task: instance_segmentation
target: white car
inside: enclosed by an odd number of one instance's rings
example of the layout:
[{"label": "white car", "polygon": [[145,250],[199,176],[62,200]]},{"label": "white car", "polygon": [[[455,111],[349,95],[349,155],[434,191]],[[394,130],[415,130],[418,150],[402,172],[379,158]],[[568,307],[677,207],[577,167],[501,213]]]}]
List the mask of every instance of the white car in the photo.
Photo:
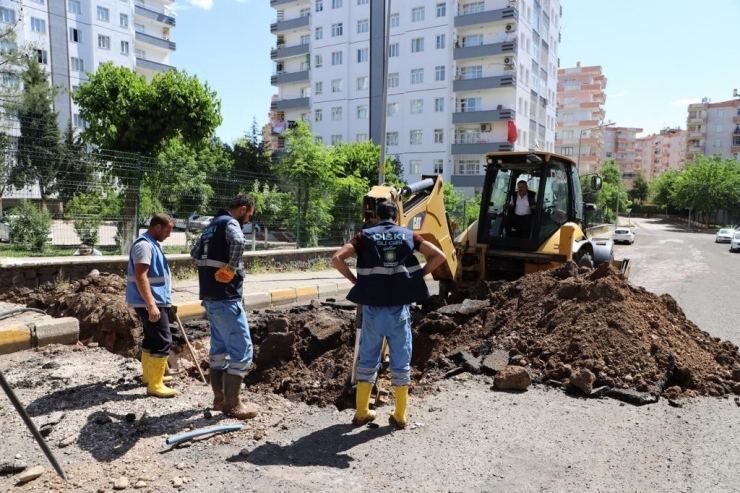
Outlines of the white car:
[{"label": "white car", "polygon": [[199,216],[193,220],[189,224],[189,230],[193,232],[202,230],[205,227],[213,220],[213,216]]},{"label": "white car", "polygon": [[730,243],[735,234],[735,230],[727,228],[721,228],[717,233],[715,239],[715,243]]},{"label": "white car", "polygon": [[[174,221],[174,229],[181,230],[185,230],[186,228],[186,221],[175,214],[169,214],[170,216]],[[150,224],[151,220],[151,216],[144,221],[144,226],[148,227]]]},{"label": "white car", "polygon": [[734,252],[740,250],[740,231],[736,231],[733,236],[730,243],[730,252]]},{"label": "white car", "polygon": [[247,222],[242,226],[242,230],[243,234],[247,235],[251,235],[253,231],[253,230],[257,233],[261,233],[261,228],[258,224],[254,224],[251,222]]},{"label": "white car", "polygon": [[622,243],[633,244],[635,236],[633,232],[628,228],[616,228],[612,236],[612,240],[616,243]]},{"label": "white car", "polygon": [[8,223],[4,222],[0,222],[0,242],[10,242],[10,227]]}]

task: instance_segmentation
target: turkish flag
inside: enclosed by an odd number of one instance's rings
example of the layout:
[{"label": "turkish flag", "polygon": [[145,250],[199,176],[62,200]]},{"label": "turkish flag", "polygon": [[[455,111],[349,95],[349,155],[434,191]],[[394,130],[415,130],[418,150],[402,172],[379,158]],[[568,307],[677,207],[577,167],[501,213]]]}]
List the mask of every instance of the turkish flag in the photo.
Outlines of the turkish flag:
[{"label": "turkish flag", "polygon": [[518,137],[518,133],[515,121],[511,120],[509,121],[508,122],[508,127],[507,140],[511,143],[515,143]]}]

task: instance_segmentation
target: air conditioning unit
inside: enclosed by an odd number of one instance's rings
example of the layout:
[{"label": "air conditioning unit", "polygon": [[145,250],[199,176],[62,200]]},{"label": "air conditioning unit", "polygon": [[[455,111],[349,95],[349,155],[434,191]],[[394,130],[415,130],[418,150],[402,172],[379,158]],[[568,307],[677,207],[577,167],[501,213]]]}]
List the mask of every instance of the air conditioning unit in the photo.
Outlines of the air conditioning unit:
[{"label": "air conditioning unit", "polygon": [[515,58],[512,56],[506,56],[504,59],[504,64],[507,65],[515,65]]},{"label": "air conditioning unit", "polygon": [[516,31],[516,23],[507,23],[505,27],[505,32],[508,33],[512,33]]},{"label": "air conditioning unit", "polygon": [[491,123],[483,123],[480,128],[481,132],[488,133],[486,132],[490,132],[492,127]]}]

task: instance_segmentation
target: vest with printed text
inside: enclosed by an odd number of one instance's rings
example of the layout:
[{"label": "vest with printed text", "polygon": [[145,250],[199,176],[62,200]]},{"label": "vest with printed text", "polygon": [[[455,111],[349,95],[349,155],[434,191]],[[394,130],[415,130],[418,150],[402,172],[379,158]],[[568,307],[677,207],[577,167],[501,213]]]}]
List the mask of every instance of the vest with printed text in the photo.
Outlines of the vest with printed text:
[{"label": "vest with printed text", "polygon": [[200,247],[196,261],[198,266],[200,299],[208,301],[242,300],[244,273],[240,267],[233,278],[229,283],[218,282],[215,278],[215,274],[221,267],[228,265],[230,258],[229,245],[226,239],[226,231],[229,221],[233,219],[227,210],[220,209],[212,221],[203,230],[201,238]]}]

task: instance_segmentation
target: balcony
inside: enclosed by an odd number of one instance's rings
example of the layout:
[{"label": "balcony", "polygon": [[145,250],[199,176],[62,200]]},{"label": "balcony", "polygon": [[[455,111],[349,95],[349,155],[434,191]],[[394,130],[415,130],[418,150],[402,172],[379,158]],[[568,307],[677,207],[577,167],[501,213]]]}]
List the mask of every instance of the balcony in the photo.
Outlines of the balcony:
[{"label": "balcony", "polygon": [[136,64],[137,68],[159,72],[164,72],[169,71],[176,70],[175,67],[138,57],[136,59]]},{"label": "balcony", "polygon": [[740,124],[740,115],[738,115],[733,117],[733,123],[736,124]]},{"label": "balcony", "polygon": [[270,6],[272,7],[276,7],[282,5],[288,4],[294,2],[296,2],[296,0],[270,0]]},{"label": "balcony", "polygon": [[692,117],[694,118],[689,118],[688,122],[691,123],[698,123],[698,124],[706,122],[705,121],[705,119],[701,117]]},{"label": "balcony", "polygon": [[514,110],[508,109],[487,110],[469,111],[461,111],[458,109],[453,115],[453,124],[482,123],[498,121],[514,120],[516,114]]},{"label": "balcony", "polygon": [[517,9],[512,8],[505,8],[503,9],[489,10],[481,12],[461,15],[456,15],[454,21],[454,27],[459,28],[471,26],[479,26],[490,23],[501,21],[515,21],[519,18]]},{"label": "balcony", "polygon": [[292,19],[279,21],[275,22],[270,25],[270,31],[273,33],[282,32],[309,26],[310,16],[307,15]]},{"label": "balcony", "polygon": [[481,58],[491,56],[506,54],[514,54],[517,50],[517,45],[516,41],[511,41],[507,42],[493,43],[467,47],[456,47],[453,52],[453,60],[460,60],[474,58]]},{"label": "balcony", "polygon": [[302,71],[287,73],[283,72],[271,76],[271,85],[277,85],[310,80],[309,79],[309,70],[304,70]]},{"label": "balcony", "polygon": [[490,141],[482,139],[479,139],[475,142],[461,141],[459,140],[452,144],[451,149],[452,155],[485,154],[489,152],[508,151],[513,151],[513,144],[509,142],[502,142]]},{"label": "balcony", "polygon": [[497,76],[472,79],[455,79],[453,83],[453,91],[457,92],[500,88],[507,87],[516,87],[516,75],[505,75],[503,76]]},{"label": "balcony", "polygon": [[175,51],[176,49],[176,43],[165,39],[156,37],[136,30],[135,35],[135,40],[139,42],[151,45],[156,47],[161,48],[168,50]]},{"label": "balcony", "polygon": [[287,46],[281,45],[276,48],[273,48],[270,53],[271,60],[282,59],[298,56],[310,54],[310,47],[309,43],[299,44],[300,45]]},{"label": "balcony", "polygon": [[701,146],[690,146],[689,145],[688,150],[690,153],[702,153],[704,152],[704,148]]},{"label": "balcony", "polygon": [[740,153],[740,146],[736,146],[734,145],[732,146],[731,147],[731,152],[734,153]]},{"label": "balcony", "polygon": [[696,139],[701,139],[705,137],[705,133],[703,132],[699,132],[693,131],[689,133],[689,138]]},{"label": "balcony", "polygon": [[135,5],[135,15],[139,16],[174,27],[176,24],[176,19],[172,16],[166,14],[143,6]]},{"label": "balcony", "polygon": [[309,108],[309,97],[302,97],[300,98],[288,99],[284,99],[271,102],[270,109],[272,111],[281,111],[293,109],[304,108]]}]

